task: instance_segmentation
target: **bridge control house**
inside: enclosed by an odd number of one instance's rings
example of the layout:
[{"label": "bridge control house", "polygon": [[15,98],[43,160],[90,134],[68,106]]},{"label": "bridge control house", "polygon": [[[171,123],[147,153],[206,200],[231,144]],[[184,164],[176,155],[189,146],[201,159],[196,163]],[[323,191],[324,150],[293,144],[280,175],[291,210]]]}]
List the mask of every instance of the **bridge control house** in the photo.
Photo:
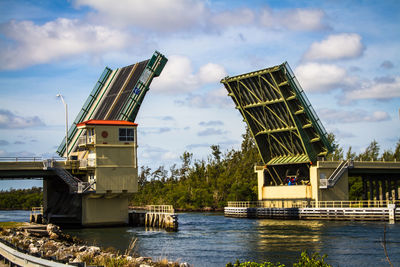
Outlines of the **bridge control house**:
[{"label": "bridge control house", "polygon": [[79,170],[86,170],[86,176],[83,180],[88,182],[88,194],[82,195],[82,224],[86,225],[114,223],[126,223],[128,219],[128,205],[129,197],[132,193],[137,192],[137,149],[136,132],[137,124],[127,121],[105,120],[90,120],[78,124],[76,128],[84,130],[78,141],[78,151],[71,154],[79,161]]}]

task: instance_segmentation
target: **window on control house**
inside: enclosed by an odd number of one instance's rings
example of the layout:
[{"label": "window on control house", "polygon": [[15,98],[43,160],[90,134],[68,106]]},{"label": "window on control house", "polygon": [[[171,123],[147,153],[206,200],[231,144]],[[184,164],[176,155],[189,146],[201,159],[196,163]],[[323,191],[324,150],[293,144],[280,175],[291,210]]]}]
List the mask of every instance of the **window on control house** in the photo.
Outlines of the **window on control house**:
[{"label": "window on control house", "polygon": [[120,128],[119,131],[119,141],[134,141],[134,129],[132,128]]}]

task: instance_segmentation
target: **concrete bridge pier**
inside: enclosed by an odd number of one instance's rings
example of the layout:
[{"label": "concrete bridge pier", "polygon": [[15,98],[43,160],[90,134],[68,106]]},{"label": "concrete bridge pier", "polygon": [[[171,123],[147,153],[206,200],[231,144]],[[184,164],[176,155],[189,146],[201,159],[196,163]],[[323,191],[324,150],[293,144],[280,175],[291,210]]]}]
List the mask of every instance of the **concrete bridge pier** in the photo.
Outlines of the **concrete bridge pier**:
[{"label": "concrete bridge pier", "polygon": [[399,191],[398,180],[400,177],[393,175],[383,174],[379,176],[375,175],[362,175],[363,190],[362,195],[364,200],[399,200]]}]

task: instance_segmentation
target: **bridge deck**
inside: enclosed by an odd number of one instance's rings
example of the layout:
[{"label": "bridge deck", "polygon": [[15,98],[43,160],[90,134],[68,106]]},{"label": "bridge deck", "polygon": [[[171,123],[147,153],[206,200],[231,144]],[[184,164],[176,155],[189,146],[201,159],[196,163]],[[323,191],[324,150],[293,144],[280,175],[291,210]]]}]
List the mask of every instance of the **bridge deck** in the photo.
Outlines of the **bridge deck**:
[{"label": "bridge deck", "polygon": [[[390,162],[380,161],[352,161],[353,166],[350,168],[348,168],[349,176],[353,175],[362,174],[384,174],[388,173],[393,174],[400,174],[400,162],[396,162],[394,161]],[[338,161],[317,161],[317,167],[326,168],[335,168],[341,163]]]},{"label": "bridge deck", "polygon": [[[43,161],[39,161],[35,160],[36,161],[0,161],[0,179],[32,179],[43,178],[57,175],[51,170],[44,169]],[[69,169],[71,167],[64,161],[56,161],[54,166],[56,167]]]}]

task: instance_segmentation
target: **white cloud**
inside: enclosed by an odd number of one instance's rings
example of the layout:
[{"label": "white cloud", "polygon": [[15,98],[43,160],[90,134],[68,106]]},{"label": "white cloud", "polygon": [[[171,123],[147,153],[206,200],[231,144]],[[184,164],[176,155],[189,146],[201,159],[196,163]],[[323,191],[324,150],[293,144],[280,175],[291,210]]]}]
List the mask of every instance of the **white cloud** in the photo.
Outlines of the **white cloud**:
[{"label": "white cloud", "polygon": [[300,31],[312,31],[326,29],[327,27],[323,21],[325,14],[322,10],[318,9],[290,9],[282,11],[275,12],[269,8],[265,8],[261,11],[260,20],[260,24],[265,27],[270,28],[276,28],[278,29],[283,28],[291,30]]},{"label": "white cloud", "polygon": [[161,159],[164,160],[177,160],[179,158],[178,154],[177,154],[173,152],[169,151],[167,152],[163,154],[162,153]]},{"label": "white cloud", "polygon": [[15,114],[8,110],[0,109],[0,129],[22,129],[32,127],[40,126],[44,126],[45,124],[38,116],[26,117],[19,116]]},{"label": "white cloud", "polygon": [[169,151],[166,149],[160,147],[156,147],[148,145],[142,145],[141,148],[140,154],[140,158],[147,159],[149,159],[153,161],[175,161],[180,158],[179,157],[176,153]]},{"label": "white cloud", "polygon": [[167,64],[160,77],[156,79],[152,82],[152,91],[169,94],[190,92],[205,84],[216,82],[226,76],[226,71],[222,66],[212,63],[208,63],[202,66],[197,73],[194,72],[192,64],[189,58],[182,56],[170,55]]},{"label": "white cloud", "polygon": [[361,36],[357,34],[350,34],[344,33],[342,34],[330,35],[325,39],[320,42],[314,42],[304,56],[305,60],[332,60],[343,59],[356,58],[362,55],[364,50],[364,46],[361,41]]},{"label": "white cloud", "polygon": [[227,11],[215,14],[211,19],[211,23],[220,27],[228,27],[232,26],[249,25],[253,23],[254,23],[255,17],[255,15],[253,11],[247,8],[243,8],[245,9],[240,9],[231,11]]},{"label": "white cloud", "polygon": [[228,97],[228,93],[225,88],[221,88],[217,90],[211,90],[204,94],[190,94],[186,97],[184,101],[178,101],[176,102],[180,105],[185,105],[193,107],[204,108],[216,107],[219,108],[234,108],[234,104],[232,100]]},{"label": "white cloud", "polygon": [[84,6],[88,6],[95,11],[90,15],[95,21],[125,27],[132,27],[151,30],[158,32],[173,32],[197,29],[206,30],[254,24],[256,22],[267,28],[283,28],[291,30],[303,30],[308,31],[319,30],[327,28],[323,21],[325,14],[321,9],[289,9],[274,12],[267,5],[260,14],[248,8],[243,8],[219,12],[213,12],[205,2],[192,0],[154,0],[140,1],[120,0],[117,6],[114,2],[106,0],[75,0],[75,6],[79,7]]},{"label": "white cloud", "polygon": [[211,128],[207,128],[199,132],[198,133],[197,135],[199,136],[203,136],[218,135],[222,135],[227,133],[227,132],[220,129]]},{"label": "white cloud", "polygon": [[346,99],[350,100],[367,99],[383,99],[381,100],[387,99],[400,98],[400,76],[397,76],[390,79],[386,77],[387,78],[378,78],[371,82],[366,82],[360,86],[360,89],[354,90],[349,92],[345,94]]},{"label": "white cloud", "polygon": [[210,121],[202,121],[198,124],[201,126],[221,126],[225,124],[222,121],[218,120],[212,120]]},{"label": "white cloud", "polygon": [[329,64],[311,63],[307,63],[297,67],[295,71],[297,78],[304,90],[311,92],[326,92],[332,89],[348,86],[354,84],[354,78],[348,76],[346,70],[335,65]]},{"label": "white cloud", "polygon": [[33,157],[38,156],[34,154],[34,153],[26,151],[12,152],[7,151],[5,150],[1,150],[0,148],[0,157]]},{"label": "white cloud", "polygon": [[76,0],[74,4],[78,7],[85,6],[92,7],[96,12],[93,16],[96,21],[101,21],[105,23],[120,26],[132,26],[159,31],[168,32],[192,28],[202,23],[203,18],[207,16],[207,10],[202,2],[191,0],[150,0],[142,1],[120,0],[116,3],[112,1],[104,0]]},{"label": "white cloud", "polygon": [[326,109],[319,109],[318,113],[321,119],[329,124],[355,123],[366,122],[378,122],[390,120],[390,117],[388,113],[384,111],[377,111],[371,112],[364,110],[354,110],[348,111],[344,110]]},{"label": "white cloud", "polygon": [[59,19],[39,25],[31,21],[11,21],[3,25],[0,30],[0,33],[7,37],[9,42],[2,41],[0,44],[0,53],[1,69],[16,69],[36,64],[46,63],[53,60],[65,58],[86,53],[94,57],[100,56],[102,53],[114,50],[118,50],[127,46],[131,37],[123,32],[114,30],[104,26],[86,24],[76,19],[71,19],[59,18]]}]

